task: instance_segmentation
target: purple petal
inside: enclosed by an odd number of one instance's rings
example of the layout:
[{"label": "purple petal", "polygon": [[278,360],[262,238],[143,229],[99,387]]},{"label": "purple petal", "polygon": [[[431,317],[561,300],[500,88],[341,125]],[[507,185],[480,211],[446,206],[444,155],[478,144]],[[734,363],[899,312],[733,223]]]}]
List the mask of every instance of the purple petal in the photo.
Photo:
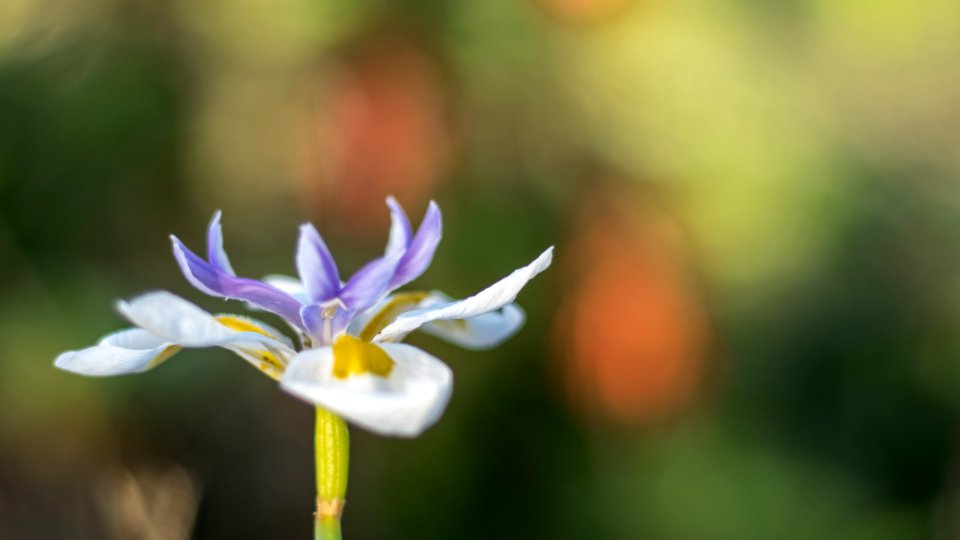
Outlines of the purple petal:
[{"label": "purple petal", "polygon": [[[322,315],[323,307],[318,304],[312,304],[301,307],[300,314],[302,325],[310,336],[316,341],[322,341],[322,333],[323,319]],[[322,342],[315,344],[322,345]]]},{"label": "purple petal", "polygon": [[219,209],[214,215],[208,227],[207,239],[208,261],[215,268],[222,272],[232,275],[236,275],[223,247],[223,241],[222,228],[220,223],[221,215]]},{"label": "purple petal", "polygon": [[391,214],[391,224],[387,246],[385,252],[385,257],[404,250],[409,246],[413,234],[409,220],[406,214],[394,197],[390,196],[385,199]]},{"label": "purple petal", "polygon": [[335,297],[340,289],[340,278],[336,264],[326,245],[315,227],[309,223],[301,226],[296,258],[298,272],[308,294],[313,301],[319,303],[327,302]]},{"label": "purple petal", "polygon": [[347,308],[354,311],[361,311],[370,307],[380,300],[388,292],[388,285],[404,252],[399,252],[392,255],[376,259],[367,264],[355,273],[342,288],[338,296]]},{"label": "purple petal", "polygon": [[300,304],[295,298],[272,286],[256,280],[237,277],[223,272],[188,249],[175,236],[171,236],[174,255],[186,278],[189,282],[204,293],[213,296],[246,301],[262,309],[275,313],[298,327],[302,326],[299,313]]},{"label": "purple petal", "polygon": [[418,230],[401,259],[394,275],[390,281],[388,288],[392,290],[412,281],[418,277],[429,267],[442,235],[442,217],[440,211],[435,202],[431,201]]}]

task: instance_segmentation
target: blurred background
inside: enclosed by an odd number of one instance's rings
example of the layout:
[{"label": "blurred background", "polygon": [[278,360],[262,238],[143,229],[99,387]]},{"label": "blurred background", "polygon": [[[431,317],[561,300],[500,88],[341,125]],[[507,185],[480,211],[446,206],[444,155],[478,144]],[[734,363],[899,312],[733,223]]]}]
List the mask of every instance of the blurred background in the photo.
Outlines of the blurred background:
[{"label": "blurred background", "polygon": [[430,197],[445,211],[445,237],[432,268],[416,285],[470,295],[556,243],[558,259],[518,298],[530,317],[522,333],[494,352],[467,352],[418,334],[410,339],[451,364],[457,383],[446,417],[415,441],[389,439],[354,430],[345,532],[349,539],[571,538],[697,540],[959,538],[960,526],[960,4],[954,0],[733,0],[466,0],[462,2],[290,0],[2,0],[0,18],[0,539],[309,539],[313,513],[312,410],[224,350],[186,351],[147,375],[89,380],[53,369],[53,357],[124,326],[112,303],[150,289],[169,289],[214,311],[225,307],[188,286],[170,255],[168,233],[201,250],[206,224],[215,209],[223,209],[227,247],[240,274],[292,273],[297,224],[316,222],[348,273],[382,249],[389,220],[383,198],[394,193],[418,222]]}]

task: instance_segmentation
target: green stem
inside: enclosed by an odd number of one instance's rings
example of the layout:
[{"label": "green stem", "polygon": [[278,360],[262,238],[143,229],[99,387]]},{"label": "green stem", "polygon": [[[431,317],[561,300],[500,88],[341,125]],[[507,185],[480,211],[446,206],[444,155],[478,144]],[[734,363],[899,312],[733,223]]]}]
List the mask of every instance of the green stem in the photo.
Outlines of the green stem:
[{"label": "green stem", "polygon": [[345,502],[345,495],[347,486],[349,459],[349,436],[346,423],[338,416],[321,407],[316,407],[315,455],[317,482],[317,492],[315,526],[315,540],[341,540],[340,518]]},{"label": "green stem", "polygon": [[315,525],[314,540],[341,540],[341,527],[339,518],[329,519],[316,518]]}]

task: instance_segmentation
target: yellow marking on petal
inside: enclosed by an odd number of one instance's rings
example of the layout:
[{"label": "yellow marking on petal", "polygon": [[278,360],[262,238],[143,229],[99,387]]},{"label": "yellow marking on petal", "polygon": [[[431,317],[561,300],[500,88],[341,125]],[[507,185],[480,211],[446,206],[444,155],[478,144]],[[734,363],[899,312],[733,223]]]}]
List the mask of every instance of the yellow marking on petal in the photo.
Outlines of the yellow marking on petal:
[{"label": "yellow marking on petal", "polygon": [[[259,350],[248,350],[247,353],[261,360],[257,367],[271,378],[278,379],[285,369],[285,363],[280,360],[271,352]],[[224,315],[216,317],[217,321],[229,328],[242,332],[253,332],[276,339],[276,337],[266,330],[253,322],[236,316]]]},{"label": "yellow marking on petal", "polygon": [[234,330],[245,332],[254,332],[272,338],[275,337],[261,327],[251,321],[235,316],[226,315],[216,316],[217,321],[223,325]]},{"label": "yellow marking on petal", "polygon": [[431,323],[442,330],[453,333],[460,331],[465,332],[469,330],[468,322],[464,319],[452,319],[448,320],[435,320]]},{"label": "yellow marking on petal", "polygon": [[337,338],[332,347],[334,359],[332,373],[335,378],[342,380],[354,375],[370,374],[385,378],[390,374],[394,366],[394,361],[378,346],[347,334],[343,334]]},{"label": "yellow marking on petal", "polygon": [[[271,368],[277,370],[281,373],[285,370],[286,365],[273,354],[273,353],[265,351],[255,351],[254,355],[260,358],[260,360]],[[261,366],[261,370],[262,370],[269,375],[274,376],[267,372],[267,368]]]},{"label": "yellow marking on petal", "polygon": [[[283,373],[283,368],[279,368],[271,363],[271,361],[265,358],[265,359],[256,366],[256,367],[265,374],[271,378],[275,380],[279,380]],[[265,357],[265,354],[258,354],[258,356]]]},{"label": "yellow marking on petal", "polygon": [[233,351],[246,360],[252,365],[271,378],[278,381],[287,367],[279,361],[272,353],[257,349],[252,349],[245,347],[237,347]]},{"label": "yellow marking on petal", "polygon": [[397,294],[378,311],[364,326],[359,334],[359,338],[367,342],[372,341],[375,336],[391,321],[404,312],[415,307],[422,301],[428,297],[430,293],[424,292],[409,292]]},{"label": "yellow marking on petal", "polygon": [[161,353],[150,361],[148,365],[148,369],[154,368],[178,352],[183,348],[178,345],[170,345],[164,349]]}]

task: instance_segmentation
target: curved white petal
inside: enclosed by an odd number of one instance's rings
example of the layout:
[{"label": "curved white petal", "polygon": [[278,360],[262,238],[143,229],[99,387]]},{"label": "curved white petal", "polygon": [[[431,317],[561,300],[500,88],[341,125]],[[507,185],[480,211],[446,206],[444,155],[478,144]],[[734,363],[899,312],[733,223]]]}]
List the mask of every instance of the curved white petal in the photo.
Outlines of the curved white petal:
[{"label": "curved white petal", "polygon": [[274,327],[256,319],[243,315],[231,313],[218,313],[213,316],[218,322],[227,326],[235,330],[252,331],[263,334],[280,342],[292,351],[294,346],[290,338],[285,335]]},{"label": "curved white petal", "polygon": [[253,366],[274,380],[279,380],[285,368],[286,362],[293,356],[279,351],[233,344],[222,345],[226,349],[236,354]]},{"label": "curved white petal", "polygon": [[408,437],[419,435],[440,417],[448,402],[452,389],[453,373],[443,362],[417,348],[403,344],[381,344],[380,346],[394,362],[393,370],[385,378],[370,374],[352,375],[342,380],[333,375],[333,348],[327,347],[303,351],[292,360],[280,381],[282,387],[295,396],[333,411],[353,423],[380,434]]},{"label": "curved white petal", "polygon": [[127,302],[122,301],[118,303],[118,310],[132,323],[165,340],[189,347],[198,347],[221,346],[228,344],[260,344],[281,350],[290,349],[287,345],[272,337],[253,331],[238,331],[218,322],[215,317],[193,304],[171,293],[164,291],[156,291],[139,296]]},{"label": "curved white petal", "polygon": [[237,315],[222,315],[215,317],[189,302],[169,293],[161,291],[142,295],[128,302],[119,302],[118,309],[132,322],[141,327],[116,332],[103,337],[96,346],[61,354],[54,362],[57,367],[80,374],[95,376],[102,376],[141,372],[154,367],[183,347],[198,347],[219,346],[234,352],[273,378],[278,379],[288,361],[295,353],[288,339],[267,325],[249,318]]},{"label": "curved white petal", "polygon": [[103,337],[97,345],[82,350],[66,352],[58,356],[54,363],[56,367],[78,374],[90,376],[106,376],[139,373],[154,367],[179,350],[176,345],[157,337],[142,329],[133,328],[116,332]]},{"label": "curved white petal", "polygon": [[553,249],[552,245],[531,263],[517,270],[489,287],[474,295],[462,300],[449,302],[432,307],[409,311],[399,316],[379,333],[375,339],[377,341],[385,341],[411,332],[431,321],[444,320],[466,319],[497,310],[513,302],[520,290],[535,276],[551,265]]},{"label": "curved white petal", "polygon": [[104,336],[98,341],[98,345],[108,345],[137,350],[146,350],[175,344],[158,337],[145,330],[138,328],[129,328],[110,333]]},{"label": "curved white petal", "polygon": [[[243,358],[273,379],[279,379],[287,363],[295,354],[292,343],[288,338],[272,327],[254,319],[242,315],[232,314],[218,314],[215,318],[218,323],[238,333],[235,338],[217,345],[232,351]],[[250,333],[265,334],[277,341],[273,342],[252,341],[246,338]]]},{"label": "curved white petal", "polygon": [[[517,304],[511,303],[498,310],[492,311],[466,319],[454,320],[437,320],[426,323],[420,329],[421,331],[468,349],[480,350],[495,347],[514,335],[523,325],[526,319],[525,312]],[[432,293],[431,299],[436,299],[437,303],[449,303],[450,299],[441,293]]]}]

